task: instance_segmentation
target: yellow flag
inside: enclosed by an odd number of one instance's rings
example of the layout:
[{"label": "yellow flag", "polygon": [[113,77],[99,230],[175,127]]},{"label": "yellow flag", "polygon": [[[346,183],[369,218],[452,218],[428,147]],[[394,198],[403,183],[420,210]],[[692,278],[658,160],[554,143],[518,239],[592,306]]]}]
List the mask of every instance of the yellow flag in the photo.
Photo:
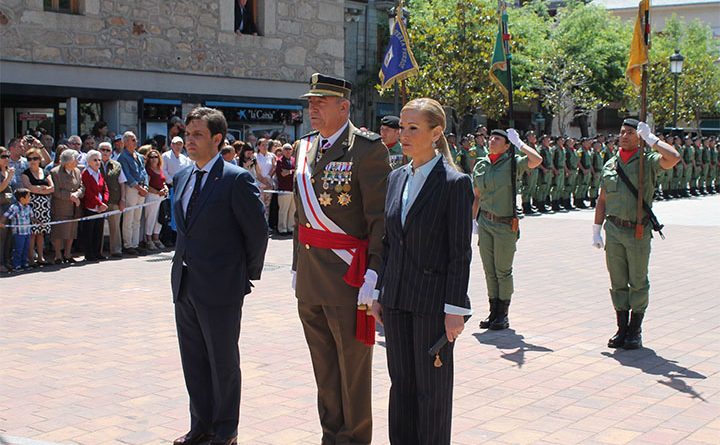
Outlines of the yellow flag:
[{"label": "yellow flag", "polygon": [[648,52],[649,34],[650,30],[649,25],[650,0],[640,0],[638,13],[634,28],[633,36],[631,44],[629,60],[626,71],[626,76],[636,87],[640,87],[641,81],[642,66],[648,64]]}]

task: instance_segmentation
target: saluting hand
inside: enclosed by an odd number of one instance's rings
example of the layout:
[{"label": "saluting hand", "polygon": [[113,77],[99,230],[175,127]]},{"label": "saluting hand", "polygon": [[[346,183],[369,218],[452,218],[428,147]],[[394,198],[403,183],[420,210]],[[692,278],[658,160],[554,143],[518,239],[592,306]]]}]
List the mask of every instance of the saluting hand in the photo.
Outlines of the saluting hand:
[{"label": "saluting hand", "polygon": [[445,322],[446,334],[449,342],[452,342],[460,336],[464,329],[464,317],[461,315],[445,314]]}]

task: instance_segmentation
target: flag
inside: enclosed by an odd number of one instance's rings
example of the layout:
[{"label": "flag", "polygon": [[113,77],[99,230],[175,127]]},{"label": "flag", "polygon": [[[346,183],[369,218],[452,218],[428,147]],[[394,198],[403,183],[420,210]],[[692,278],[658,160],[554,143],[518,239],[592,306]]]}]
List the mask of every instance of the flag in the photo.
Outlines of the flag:
[{"label": "flag", "polygon": [[411,50],[409,38],[402,17],[402,7],[397,8],[398,14],[394,24],[390,39],[379,74],[381,88],[384,89],[390,86],[397,81],[403,80],[418,73],[419,69],[418,65]]},{"label": "flag", "polygon": [[489,73],[491,79],[500,89],[507,100],[509,95],[509,91],[511,83],[511,75],[508,69],[508,48],[506,42],[510,40],[507,32],[508,16],[503,2],[501,9],[501,13],[499,22],[499,26]]},{"label": "flag", "polygon": [[641,87],[641,80],[642,66],[648,64],[648,53],[650,26],[649,22],[650,0],[640,0],[638,13],[634,28],[633,36],[630,49],[630,54],[626,72],[626,76],[631,83],[636,87]]}]

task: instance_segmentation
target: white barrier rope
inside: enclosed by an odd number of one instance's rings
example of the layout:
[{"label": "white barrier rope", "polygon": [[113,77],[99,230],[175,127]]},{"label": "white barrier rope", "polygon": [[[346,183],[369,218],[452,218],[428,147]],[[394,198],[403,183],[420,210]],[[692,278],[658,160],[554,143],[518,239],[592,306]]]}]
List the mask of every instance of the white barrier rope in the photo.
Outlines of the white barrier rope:
[{"label": "white barrier rope", "polygon": [[[118,215],[128,211],[133,210],[151,205],[158,204],[170,198],[165,197],[163,200],[143,203],[135,206],[127,207],[123,210],[115,210],[75,219],[55,221],[45,223],[16,225],[6,225],[7,228],[17,228],[49,226],[75,222],[80,222],[104,218],[115,215]],[[266,190],[260,190],[265,193],[283,195],[292,194],[294,193],[290,191]]]},{"label": "white barrier rope", "polygon": [[122,210],[115,210],[75,219],[55,221],[45,223],[16,225],[6,225],[5,227],[9,228],[32,227],[50,226],[68,223],[87,221],[97,219],[103,219],[113,215],[118,215],[128,211],[133,210],[151,205],[159,204],[168,199],[167,197],[159,201],[148,202],[126,208]]}]

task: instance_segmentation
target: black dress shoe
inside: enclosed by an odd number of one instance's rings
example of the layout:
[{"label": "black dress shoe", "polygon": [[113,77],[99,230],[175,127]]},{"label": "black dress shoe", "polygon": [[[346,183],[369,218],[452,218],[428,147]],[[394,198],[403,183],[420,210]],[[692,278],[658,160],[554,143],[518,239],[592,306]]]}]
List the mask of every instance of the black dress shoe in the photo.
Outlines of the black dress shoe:
[{"label": "black dress shoe", "polygon": [[76,263],[76,260],[74,258],[70,257],[64,257],[63,260],[65,263],[69,263],[71,264]]},{"label": "black dress shoe", "polygon": [[213,438],[213,435],[205,433],[198,433],[191,431],[186,434],[178,438],[173,441],[173,445],[205,445],[210,444]]}]

